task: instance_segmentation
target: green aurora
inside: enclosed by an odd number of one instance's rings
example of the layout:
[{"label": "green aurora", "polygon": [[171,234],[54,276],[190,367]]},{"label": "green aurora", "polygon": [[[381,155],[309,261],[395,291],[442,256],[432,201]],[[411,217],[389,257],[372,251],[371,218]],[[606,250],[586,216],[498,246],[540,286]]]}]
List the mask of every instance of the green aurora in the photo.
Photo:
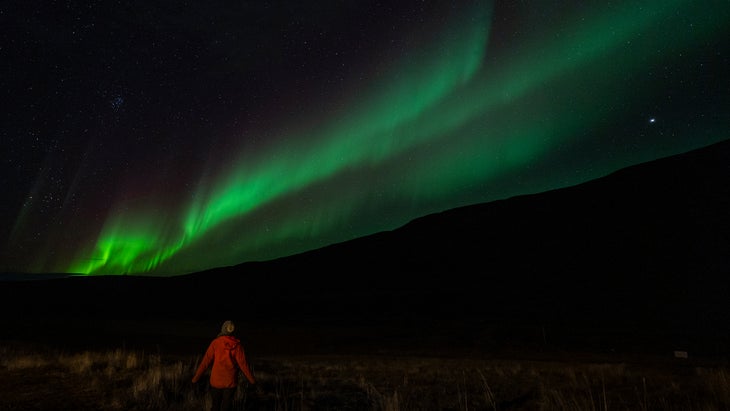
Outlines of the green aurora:
[{"label": "green aurora", "polygon": [[[696,148],[727,138],[728,124],[719,105],[700,123],[674,112],[654,125],[646,124],[660,92],[652,79],[666,66],[678,66],[709,51],[713,39],[728,35],[730,3],[663,0],[590,6],[585,12],[550,20],[517,43],[491,55],[493,14],[490,3],[481,3],[453,18],[438,31],[418,41],[413,50],[383,59],[365,87],[362,82],[343,92],[347,96],[329,103],[330,110],[305,126],[283,118],[281,130],[289,130],[262,149],[248,152],[243,146],[231,161],[200,173],[193,195],[177,204],[160,206],[153,197],[130,203],[120,203],[111,211],[96,236],[60,271],[87,274],[138,274],[172,275],[292,254],[403,225],[415,217],[455,207],[576,184],[632,164]],[[692,68],[678,69],[673,76],[693,75]]]}]

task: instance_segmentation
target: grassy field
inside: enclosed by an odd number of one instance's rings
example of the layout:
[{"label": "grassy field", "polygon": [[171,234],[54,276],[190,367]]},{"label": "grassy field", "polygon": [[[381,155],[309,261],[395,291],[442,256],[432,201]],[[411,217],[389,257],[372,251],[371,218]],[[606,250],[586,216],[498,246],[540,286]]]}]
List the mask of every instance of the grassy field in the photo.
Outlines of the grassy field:
[{"label": "grassy field", "polygon": [[[583,357],[571,359],[564,353],[561,359],[514,359],[380,355],[298,355],[249,358],[258,383],[252,386],[241,381],[233,409],[244,410],[599,410],[730,410],[730,370],[727,366],[694,362],[690,359],[671,359],[661,362],[608,361]],[[210,400],[205,382],[193,385],[190,381],[200,356],[134,350],[121,347],[99,351],[60,351],[52,348],[7,345],[0,348],[0,410],[200,410],[208,408]]]}]

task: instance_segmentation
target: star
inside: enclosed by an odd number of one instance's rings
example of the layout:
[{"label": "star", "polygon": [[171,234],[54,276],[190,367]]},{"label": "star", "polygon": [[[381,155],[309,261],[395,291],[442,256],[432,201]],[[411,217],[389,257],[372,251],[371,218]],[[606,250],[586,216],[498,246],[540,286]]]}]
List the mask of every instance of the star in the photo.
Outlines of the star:
[{"label": "star", "polygon": [[123,97],[118,95],[113,98],[110,103],[115,112],[116,111],[119,110],[124,103],[124,99]]}]

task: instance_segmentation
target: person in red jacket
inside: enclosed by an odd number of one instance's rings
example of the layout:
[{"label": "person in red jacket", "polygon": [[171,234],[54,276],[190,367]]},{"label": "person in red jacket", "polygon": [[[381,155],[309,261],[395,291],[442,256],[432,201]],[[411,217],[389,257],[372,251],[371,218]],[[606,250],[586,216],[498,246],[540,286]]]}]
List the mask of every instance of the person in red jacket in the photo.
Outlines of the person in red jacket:
[{"label": "person in red jacket", "polygon": [[255,384],[255,379],[249,368],[244,351],[239,339],[232,335],[236,327],[232,321],[225,321],[218,336],[211,342],[202,359],[192,380],[195,385],[212,364],[212,368],[210,376],[210,382],[212,401],[212,410],[229,410],[232,404],[238,381],[239,369],[251,384]]}]

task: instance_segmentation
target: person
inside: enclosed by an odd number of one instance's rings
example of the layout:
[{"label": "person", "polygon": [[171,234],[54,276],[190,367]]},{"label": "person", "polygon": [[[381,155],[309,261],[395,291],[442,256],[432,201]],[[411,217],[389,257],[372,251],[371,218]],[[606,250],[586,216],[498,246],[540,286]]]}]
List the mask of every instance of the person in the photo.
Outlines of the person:
[{"label": "person", "polygon": [[243,348],[239,339],[233,335],[236,325],[231,321],[225,321],[221,327],[221,331],[208,347],[202,359],[192,380],[193,384],[197,383],[212,364],[212,368],[209,381],[212,400],[212,410],[227,410],[231,408],[238,381],[239,369],[251,384],[255,384],[255,379],[249,368]]}]

